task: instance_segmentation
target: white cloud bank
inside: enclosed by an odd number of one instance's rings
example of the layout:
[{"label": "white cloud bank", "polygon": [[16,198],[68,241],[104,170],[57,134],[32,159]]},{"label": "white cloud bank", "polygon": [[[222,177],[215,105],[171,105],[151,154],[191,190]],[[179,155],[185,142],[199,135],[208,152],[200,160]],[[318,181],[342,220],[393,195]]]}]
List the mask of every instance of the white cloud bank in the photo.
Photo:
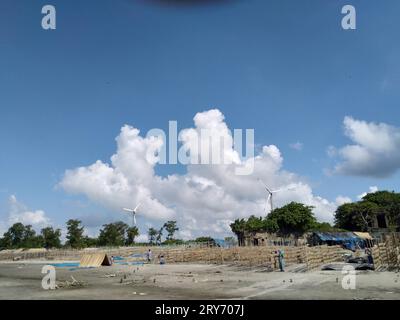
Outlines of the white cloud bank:
[{"label": "white cloud bank", "polygon": [[155,174],[156,158],[148,162],[145,155],[160,150],[163,143],[161,139],[142,137],[138,129],[125,125],[117,138],[117,150],[109,163],[98,161],[91,165],[66,171],[59,185],[69,193],[86,195],[91,201],[115,211],[120,211],[120,207],[131,207],[140,202],[142,203],[140,216],[162,223],[167,219],[177,219],[180,229],[180,236],[185,239],[201,235],[223,236],[231,233],[229,225],[234,219],[254,214],[259,216],[264,215],[266,196],[264,188],[256,180],[260,178],[273,188],[296,187],[294,191],[284,191],[276,194],[275,205],[281,206],[291,201],[297,201],[314,206],[317,217],[323,221],[332,221],[334,211],[337,205],[323,198],[314,195],[311,188],[302,178],[295,174],[282,169],[283,159],[279,149],[274,145],[264,146],[259,154],[254,157],[254,174],[247,176],[235,175],[235,169],[246,164],[233,148],[231,134],[225,122],[223,114],[215,109],[196,114],[194,118],[195,127],[184,130],[181,135],[181,142],[184,148],[194,155],[198,152],[196,146],[198,142],[196,133],[203,129],[211,129],[214,135],[226,137],[229,142],[223,149],[224,155],[233,160],[231,165],[187,165],[187,174],[175,174],[164,177]]},{"label": "white cloud bank", "polygon": [[383,178],[393,175],[396,171],[400,169],[400,128],[383,123],[376,123],[357,120],[351,117],[345,117],[344,124],[345,135],[351,139],[353,144],[337,149],[330,147],[327,152],[331,156],[338,156],[342,160],[337,164],[332,172],[345,175],[360,176]]},{"label": "white cloud bank", "polygon": [[18,201],[15,195],[11,195],[9,199],[9,203],[10,209],[9,213],[8,224],[11,225],[15,223],[21,223],[25,225],[31,225],[38,228],[45,227],[50,225],[50,219],[48,218],[43,210],[39,210],[33,211],[29,210],[26,206]]},{"label": "white cloud bank", "polygon": [[25,225],[31,225],[35,229],[39,231],[40,229],[50,225],[51,223],[50,219],[46,215],[46,213],[42,210],[37,210],[33,211],[28,209],[26,205],[18,201],[15,195],[11,195],[8,200],[9,202],[9,212],[8,216],[7,221],[0,221],[0,237],[4,234],[10,226],[16,223],[21,223]]}]

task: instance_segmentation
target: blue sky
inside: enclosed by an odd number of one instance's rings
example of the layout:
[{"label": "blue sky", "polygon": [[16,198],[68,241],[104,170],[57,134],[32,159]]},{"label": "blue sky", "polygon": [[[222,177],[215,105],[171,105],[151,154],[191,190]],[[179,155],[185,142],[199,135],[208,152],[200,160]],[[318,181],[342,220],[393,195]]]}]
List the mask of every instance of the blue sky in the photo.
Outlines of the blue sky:
[{"label": "blue sky", "polygon": [[[204,5],[161,5],[157,2],[140,0],[88,1],[61,1],[3,0],[0,5],[0,220],[6,221],[9,213],[9,197],[13,195],[32,210],[44,210],[53,222],[61,224],[71,217],[91,216],[93,212],[110,215],[110,209],[87,199],[84,195],[71,195],[56,186],[61,180],[66,170],[91,164],[98,160],[105,162],[116,152],[115,139],[124,123],[135,126],[144,133],[153,128],[167,128],[169,120],[177,120],[180,129],[191,127],[196,113],[215,108],[222,112],[230,128],[254,128],[256,143],[260,145],[277,145],[284,159],[283,169],[303,176],[312,187],[314,194],[332,201],[339,195],[353,198],[375,185],[382,189],[397,189],[399,174],[395,172],[383,178],[345,174],[328,175],[323,171],[336,163],[325,153],[329,146],[342,147],[352,143],[344,134],[343,121],[346,115],[367,122],[385,123],[400,128],[399,89],[400,82],[399,1],[389,0],[383,2],[350,0],[357,10],[357,31],[344,31],[341,27],[341,8],[350,1],[236,0]],[[51,3],[57,8],[57,31],[44,31],[41,27],[41,7]],[[155,169],[162,176],[175,172],[184,173],[186,168],[166,166]],[[289,147],[297,142],[304,144],[300,152]]]}]

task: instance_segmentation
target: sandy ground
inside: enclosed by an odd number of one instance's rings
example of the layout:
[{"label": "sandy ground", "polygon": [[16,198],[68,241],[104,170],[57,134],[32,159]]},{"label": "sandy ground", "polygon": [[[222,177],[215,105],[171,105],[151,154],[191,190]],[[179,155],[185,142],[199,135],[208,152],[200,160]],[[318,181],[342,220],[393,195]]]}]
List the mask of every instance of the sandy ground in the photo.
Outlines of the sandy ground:
[{"label": "sandy ground", "polygon": [[400,274],[392,272],[359,271],[356,275],[356,290],[344,290],[341,284],[343,275],[338,271],[316,271],[304,273],[281,272],[263,272],[258,270],[228,266],[224,266],[189,264],[161,265],[123,266],[102,267],[93,269],[79,269],[70,267],[56,268],[57,282],[72,281],[71,275],[77,280],[86,283],[81,287],[65,287],[55,290],[43,290],[41,286],[42,276],[41,271],[46,262],[41,261],[17,262],[0,262],[0,299],[120,299],[222,299],[327,299],[331,300],[342,299],[400,299]]}]

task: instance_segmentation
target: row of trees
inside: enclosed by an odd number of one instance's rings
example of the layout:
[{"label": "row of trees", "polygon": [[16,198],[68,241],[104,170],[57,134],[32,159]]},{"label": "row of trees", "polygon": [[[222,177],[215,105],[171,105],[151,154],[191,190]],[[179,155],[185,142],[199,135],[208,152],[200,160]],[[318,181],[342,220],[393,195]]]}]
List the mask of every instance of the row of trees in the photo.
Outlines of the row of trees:
[{"label": "row of trees", "polygon": [[310,230],[323,230],[325,231],[333,229],[328,223],[319,223],[315,217],[313,211],[313,207],[296,202],[292,202],[282,207],[275,209],[264,218],[261,217],[251,216],[247,219],[237,219],[231,225],[231,229],[237,236],[240,242],[242,242],[246,232],[261,232],[276,233],[283,236],[292,234],[299,236]]},{"label": "row of trees", "polygon": [[338,207],[335,213],[335,223],[333,227],[328,223],[319,223],[315,217],[313,211],[313,207],[294,202],[274,210],[265,218],[252,216],[247,219],[237,219],[231,226],[232,231],[237,235],[239,242],[243,241],[244,236],[246,232],[264,232],[275,233],[283,236],[288,235],[293,235],[298,236],[310,231],[369,231],[374,225],[374,221],[380,218],[388,222],[388,228],[394,231],[400,227],[400,193],[384,191],[380,191],[363,196],[361,201],[344,204]]},{"label": "row of trees", "polygon": [[162,238],[164,230],[168,233],[166,239],[165,244],[179,243],[182,240],[178,240],[174,239],[174,235],[176,231],[179,231],[179,228],[177,226],[177,222],[175,221],[167,221],[160,229],[150,228],[148,232],[148,236],[150,244],[161,244],[162,242]]},{"label": "row of trees", "polygon": [[[61,230],[48,227],[42,229],[38,235],[31,225],[24,225],[21,223],[16,223],[10,227],[0,240],[0,248],[12,249],[19,248],[62,248],[61,237]],[[67,240],[65,244],[66,247],[79,248],[89,247],[97,244],[98,240],[84,236],[84,229],[80,221],[71,219],[67,223]]]},{"label": "row of trees", "polygon": [[[21,223],[16,223],[8,229],[0,240],[0,249],[33,248],[59,248],[63,247],[74,248],[80,248],[100,246],[116,246],[133,245],[139,234],[139,230],[136,226],[132,227],[121,221],[116,222],[103,225],[97,238],[92,238],[85,236],[82,221],[74,219],[69,219],[66,224],[67,228],[66,242],[62,246],[61,239],[61,230],[48,227],[42,229],[38,235],[31,225],[24,225]],[[150,244],[161,244],[164,228],[167,232],[167,239],[164,243],[170,243],[174,242],[174,233],[179,230],[176,221],[167,221],[159,231],[158,229],[156,236],[154,234],[154,228],[150,228],[148,233],[149,235]]]},{"label": "row of trees", "polygon": [[54,230],[52,227],[43,228],[38,236],[35,230],[32,229],[32,225],[25,226],[21,223],[16,223],[10,227],[8,231],[4,233],[3,238],[0,238],[0,248],[31,248],[46,247],[44,248],[61,247],[61,242],[60,238],[61,236],[61,230],[59,229]]},{"label": "row of trees", "polygon": [[[246,232],[263,232],[276,233],[284,236],[290,234],[299,236],[309,231],[336,231],[340,230],[357,231],[369,231],[379,216],[388,221],[388,227],[393,230],[400,227],[400,193],[381,191],[375,193],[367,194],[361,201],[357,202],[344,204],[338,207],[335,213],[335,223],[334,227],[327,223],[318,223],[313,212],[313,207],[294,202],[274,210],[265,218],[251,216],[247,219],[238,219],[230,225],[232,230],[238,238],[242,242]],[[120,221],[103,225],[98,238],[91,238],[84,235],[84,228],[80,220],[71,219],[67,223],[66,247],[77,248],[100,246],[114,246],[133,245],[140,232],[137,227],[131,227]],[[58,248],[62,247],[61,238],[61,230],[50,227],[43,228],[38,235],[31,225],[26,226],[21,223],[15,223],[0,239],[0,248]],[[148,234],[149,244],[178,244],[184,242],[173,238],[178,229],[176,221],[167,221],[160,229],[150,228]],[[164,230],[167,234],[166,241],[162,241]]]},{"label": "row of trees", "polygon": [[344,204],[338,207],[335,214],[335,226],[348,230],[357,231],[369,231],[374,225],[374,221],[383,219],[383,226],[388,222],[387,227],[394,232],[400,225],[400,193],[384,191],[379,191],[377,192],[368,194],[363,197],[362,200],[357,202]]}]

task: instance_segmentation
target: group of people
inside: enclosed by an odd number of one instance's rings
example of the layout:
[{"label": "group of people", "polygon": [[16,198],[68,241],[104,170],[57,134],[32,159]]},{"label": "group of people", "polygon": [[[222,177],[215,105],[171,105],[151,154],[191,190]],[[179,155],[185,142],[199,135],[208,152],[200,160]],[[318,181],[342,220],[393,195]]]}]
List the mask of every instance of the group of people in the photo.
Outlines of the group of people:
[{"label": "group of people", "polygon": [[[148,263],[152,263],[153,259],[153,254],[151,250],[152,249],[148,249],[148,251],[146,253],[146,259]],[[159,263],[160,265],[164,265],[165,263],[165,258],[163,254],[161,252],[158,256]]]}]

